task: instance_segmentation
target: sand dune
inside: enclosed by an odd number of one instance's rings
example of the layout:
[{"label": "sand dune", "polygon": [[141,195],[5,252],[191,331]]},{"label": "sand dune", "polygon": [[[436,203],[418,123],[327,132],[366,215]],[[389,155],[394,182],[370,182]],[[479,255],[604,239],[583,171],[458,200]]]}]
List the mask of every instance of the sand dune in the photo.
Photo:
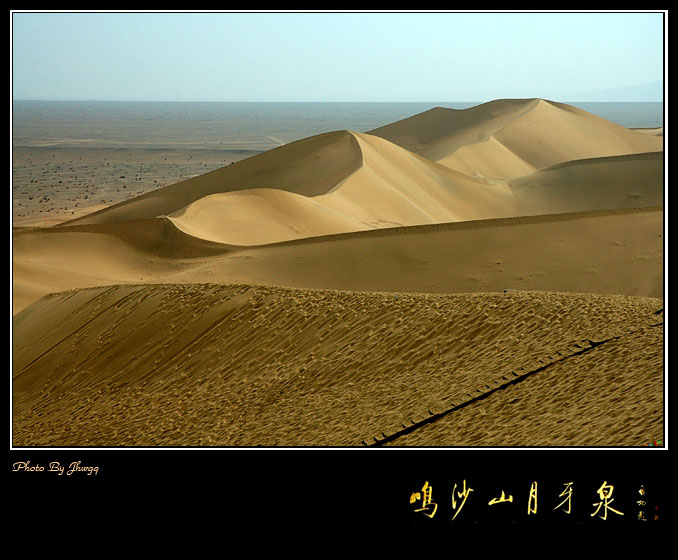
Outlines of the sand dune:
[{"label": "sand dune", "polygon": [[[180,230],[195,237],[224,244],[255,245],[315,236],[379,228],[547,213],[661,204],[663,189],[662,162],[660,157],[624,159],[625,172],[620,172],[619,160],[609,161],[610,170],[603,169],[603,158],[612,155],[662,150],[662,138],[629,130],[569,106],[538,100],[502,100],[463,111],[435,109],[366,134],[344,131],[323,134],[295,142],[203,175],[154,191],[70,222],[65,225],[92,224],[169,217]],[[555,165],[583,158],[601,158],[596,166],[564,168]],[[570,182],[575,172],[579,191],[548,186]],[[638,192],[632,181],[638,179],[647,196]],[[531,180],[504,181],[499,178],[521,176]],[[595,182],[603,185],[596,191],[583,188]],[[533,173],[549,165],[549,172]],[[620,175],[624,184],[617,185]]]},{"label": "sand dune", "polygon": [[345,130],[318,135],[294,142],[191,179],[177,183],[132,199],[68,223],[73,224],[89,224],[152,218],[173,213],[203,197],[219,193],[259,188],[275,188],[307,196],[312,196],[325,193],[347,177],[361,165],[361,154],[354,136]]},{"label": "sand dune", "polygon": [[303,288],[436,293],[495,292],[506,289],[601,293],[660,297],[663,292],[663,210],[654,208],[525,217],[384,229],[322,237],[256,247],[238,247],[201,241],[177,230],[169,220],[161,219],[127,223],[15,231],[14,239],[14,314],[48,293],[79,287],[124,283],[156,282],[211,282],[279,285]]},{"label": "sand dune", "polygon": [[612,123],[573,106],[540,99],[498,100],[464,110],[437,108],[369,132],[374,135],[382,137],[415,153],[467,174],[492,178],[513,178],[555,164],[578,159],[657,151],[663,150],[663,140],[659,136],[637,132]]},{"label": "sand dune", "polygon": [[361,230],[367,228],[364,223],[347,213],[333,211],[315,198],[310,198],[276,189],[249,189],[244,191],[211,195],[200,199],[168,217],[178,229],[194,237],[222,243],[241,245],[257,245],[306,237]]},{"label": "sand dune", "polygon": [[508,186],[477,181],[424,159],[377,137],[350,132],[355,137],[362,155],[362,165],[325,194],[309,197],[276,189],[251,189],[205,197],[169,216],[179,229],[197,237],[228,244],[252,245],[377,228],[478,219],[517,214],[512,193]]},{"label": "sand dune", "polygon": [[475,180],[415,155],[382,139],[349,131],[343,131],[300,141],[248,159],[222,169],[129,200],[88,216],[67,222],[63,225],[92,224],[147,219],[168,215],[178,228],[194,236],[218,242],[251,245],[312,236],[374,228],[475,219],[516,214],[510,189],[505,184],[493,184]]},{"label": "sand dune", "polygon": [[485,141],[507,124],[522,117],[536,106],[540,100],[534,99],[504,99],[483,104],[462,110],[449,109],[437,107],[405,119],[369,131],[370,134],[386,139],[412,152],[435,161],[448,157],[463,146]]},{"label": "sand dune", "polygon": [[424,159],[381,139],[349,131],[341,131],[305,139],[247,159],[221,169],[132,199],[84,217],[69,221],[63,225],[93,224],[155,218],[166,214],[181,230],[201,238],[219,242],[249,245],[281,241],[289,239],[374,228],[514,215],[513,198],[507,186],[480,182]]},{"label": "sand dune", "polygon": [[663,290],[663,211],[655,209],[644,211],[619,211],[526,217],[385,229],[250,248],[205,262],[174,277],[189,282],[198,277],[224,281],[329,289],[432,293],[460,293],[501,292],[505,289],[614,294],[661,297]]},{"label": "sand dune", "polygon": [[[655,389],[662,377],[662,357],[655,342],[631,361],[620,336],[645,343],[662,334],[661,299],[543,293],[432,295],[345,292],[202,284],[117,286],[74,291],[47,297],[14,318],[14,443],[50,446],[171,445],[359,446],[373,444],[449,410],[445,419],[409,433],[408,438],[426,446],[430,441],[474,445],[495,444],[518,428],[527,434],[512,437],[510,441],[539,445],[644,445],[649,434],[662,432],[661,396]],[[526,405],[534,401],[535,393],[549,396],[526,411]],[[582,394],[596,407],[583,410]],[[603,360],[605,368],[586,370]],[[477,399],[495,390],[489,401]],[[611,404],[619,414],[608,416]],[[434,439],[423,435],[434,429]],[[496,415],[485,412],[499,406]]]},{"label": "sand dune", "polygon": [[174,271],[174,263],[223,253],[231,249],[227,246],[217,244],[187,235],[179,230],[166,218],[105,224],[70,226],[55,228],[19,228],[14,230],[12,248],[13,283],[12,292],[14,313],[45,295],[52,292],[120,282],[140,282],[161,277],[171,277]]},{"label": "sand dune", "polygon": [[663,205],[664,198],[664,152],[651,152],[647,153],[584,159],[554,165],[528,175],[507,181],[516,200],[516,205],[523,214],[555,213],[618,208],[637,208]]},{"label": "sand dune", "polygon": [[[280,189],[247,189],[206,195],[167,216],[179,230],[197,238],[230,245],[257,245],[310,237],[380,228],[474,220],[491,218],[591,210],[658,206],[663,202],[663,153],[656,152],[580,160],[555,165],[509,181],[485,181],[472,178],[419,157],[389,142],[371,135],[348,133],[356,140],[363,163],[346,178],[326,193],[311,197]],[[135,215],[136,211],[126,212],[127,207],[136,208],[133,201],[110,208],[110,215],[119,219]],[[183,200],[184,192],[195,180],[175,185]],[[83,224],[83,220],[74,220],[63,226]],[[146,205],[145,197],[139,197],[139,204]]]},{"label": "sand dune", "polygon": [[636,446],[663,432],[663,386],[664,198],[663,129],[631,131],[569,106],[537,99],[496,101],[462,111],[437,108],[367,133],[337,130],[295,142],[52,227],[13,229],[13,444],[20,446],[131,446],[590,445]]}]

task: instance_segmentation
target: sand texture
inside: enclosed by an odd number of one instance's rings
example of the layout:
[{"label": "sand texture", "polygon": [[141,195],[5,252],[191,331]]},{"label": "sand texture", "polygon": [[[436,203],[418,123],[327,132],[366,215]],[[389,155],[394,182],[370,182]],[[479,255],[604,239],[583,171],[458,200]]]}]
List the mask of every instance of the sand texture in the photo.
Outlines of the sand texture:
[{"label": "sand texture", "polygon": [[15,319],[15,443],[65,446],[86,445],[206,445],[343,446],[372,444],[457,406],[440,421],[413,431],[397,443],[460,445],[567,445],[577,442],[596,445],[641,445],[646,435],[662,429],[662,398],[656,387],[662,383],[662,324],[660,299],[531,292],[447,295],[364,293],[239,286],[173,284],[92,288],[50,296],[24,311]]},{"label": "sand texture", "polygon": [[[664,432],[664,161],[662,129],[627,129],[568,105],[539,99],[495,101],[461,111],[437,108],[367,133],[334,130],[248,157],[209,151],[166,187],[170,150],[140,150],[132,167],[122,171],[120,158],[94,165],[85,148],[23,148],[19,175],[27,196],[13,192],[31,211],[15,218],[12,240],[13,360],[12,392],[13,444],[17,446],[642,446]],[[132,193],[105,170],[112,162],[119,181],[139,178]]]}]

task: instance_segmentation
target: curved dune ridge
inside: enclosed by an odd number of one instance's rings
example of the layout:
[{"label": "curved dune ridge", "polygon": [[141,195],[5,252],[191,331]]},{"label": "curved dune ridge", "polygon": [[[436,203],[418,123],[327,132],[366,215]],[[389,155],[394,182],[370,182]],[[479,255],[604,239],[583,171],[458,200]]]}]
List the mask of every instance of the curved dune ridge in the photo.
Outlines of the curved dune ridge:
[{"label": "curved dune ridge", "polygon": [[154,191],[66,223],[71,224],[91,224],[138,219],[146,219],[174,213],[203,197],[219,193],[265,188],[283,190],[306,196],[313,196],[327,192],[362,165],[362,156],[354,136],[347,131],[337,131],[317,135],[282,146],[217,170]]},{"label": "curved dune ridge", "polygon": [[[662,398],[655,388],[662,378],[662,301],[655,298],[527,292],[496,294],[427,295],[304,290],[269,287],[173,284],[102,287],[51,295],[16,316],[14,328],[14,436],[16,445],[72,446],[87,445],[347,446],[397,442],[400,431],[419,444],[442,441],[447,445],[480,445],[516,442],[527,445],[641,445],[662,429]],[[438,423],[423,421],[445,413]],[[432,440],[421,434],[434,430]]]},{"label": "curved dune ridge", "polygon": [[625,128],[570,105],[539,99],[520,99],[516,100],[497,100],[464,110],[447,109],[438,107],[421,114],[372,130],[370,134],[382,137],[409,150],[461,172],[477,176],[493,178],[511,178],[521,176],[548,166],[577,159],[659,151],[663,150],[663,138],[656,134],[646,134]]},{"label": "curved dune ridge", "polygon": [[84,217],[69,221],[65,225],[94,224],[145,219],[166,215],[182,230],[194,236],[218,242],[253,245],[326,234],[375,228],[484,218],[516,214],[510,189],[506,186],[481,182],[417,156],[382,139],[348,131],[320,135],[290,144],[212,172],[132,199]]},{"label": "curved dune ridge", "polygon": [[217,194],[202,198],[169,216],[179,229],[197,237],[230,244],[253,245],[321,235],[387,227],[479,219],[516,214],[513,194],[508,186],[488,184],[449,170],[379,138],[352,132],[362,155],[362,165],[326,193],[311,197],[276,189],[255,189]]},{"label": "curved dune ridge", "polygon": [[309,137],[49,228],[13,228],[13,318],[12,443],[16,446],[638,446],[663,432],[664,159],[662,129],[629,130],[567,105],[539,99],[497,100],[462,111],[437,108],[369,132],[336,131]]},{"label": "curved dune ridge", "polygon": [[269,284],[303,288],[437,293],[496,292],[504,289],[602,293],[660,297],[663,293],[663,209],[651,208],[533,216],[380,229],[304,239],[256,247],[233,246],[203,241],[179,231],[169,219],[15,231],[13,242],[13,314],[50,293],[75,288],[122,283],[197,282]]}]

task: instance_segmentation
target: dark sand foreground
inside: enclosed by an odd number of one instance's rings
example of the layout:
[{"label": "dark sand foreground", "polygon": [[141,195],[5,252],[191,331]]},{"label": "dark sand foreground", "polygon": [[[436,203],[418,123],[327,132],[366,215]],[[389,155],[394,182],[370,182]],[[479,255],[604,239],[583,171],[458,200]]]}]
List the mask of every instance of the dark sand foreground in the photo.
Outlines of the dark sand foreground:
[{"label": "dark sand foreground", "polygon": [[661,299],[536,292],[445,295],[341,292],[241,286],[167,284],[104,287],[54,294],[27,308],[15,318],[14,373],[15,445],[72,446],[153,445],[282,446],[425,445],[463,446],[560,445],[628,446],[643,445],[649,434],[663,431],[662,382],[663,373],[663,316]]}]

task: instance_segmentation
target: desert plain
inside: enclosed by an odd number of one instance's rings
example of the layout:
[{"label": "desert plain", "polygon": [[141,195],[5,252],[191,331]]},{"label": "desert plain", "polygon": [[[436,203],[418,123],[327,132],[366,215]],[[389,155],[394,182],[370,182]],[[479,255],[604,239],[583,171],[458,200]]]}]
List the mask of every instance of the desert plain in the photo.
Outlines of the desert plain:
[{"label": "desert plain", "polygon": [[664,435],[664,152],[662,129],[631,130],[569,105],[542,99],[502,99],[462,110],[436,108],[367,132],[330,131],[259,153],[205,151],[200,160],[180,151],[138,150],[131,155],[108,151],[105,160],[83,147],[50,150],[44,145],[14,151],[14,176],[12,250],[12,445],[19,447],[545,447],[642,447]]}]

